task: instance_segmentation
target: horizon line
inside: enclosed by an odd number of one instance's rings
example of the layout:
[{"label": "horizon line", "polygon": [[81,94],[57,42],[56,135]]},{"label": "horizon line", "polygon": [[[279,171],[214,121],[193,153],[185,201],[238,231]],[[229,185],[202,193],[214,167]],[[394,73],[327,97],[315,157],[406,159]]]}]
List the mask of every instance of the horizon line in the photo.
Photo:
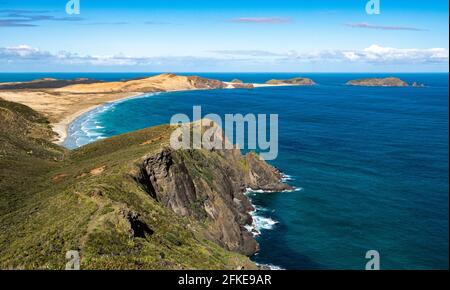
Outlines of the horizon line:
[{"label": "horizon line", "polygon": [[118,73],[143,74],[147,73],[156,74],[165,74],[170,73],[177,74],[190,73],[188,74],[199,73],[197,74],[206,73],[225,73],[229,74],[233,73],[254,74],[281,73],[290,74],[300,73],[304,74],[327,73],[345,74],[354,73],[379,74],[404,74],[427,73],[434,73],[449,74],[449,71],[425,71],[407,72],[401,71],[393,72],[377,71],[379,72],[363,71],[348,72],[342,71],[319,71],[315,72],[309,71],[265,71],[267,72],[261,71],[256,72],[254,71],[245,71],[241,72],[233,71],[135,71],[137,72],[129,71],[31,71],[0,71],[0,74],[5,74],[12,73],[23,74],[27,73],[31,74],[58,73],[68,73],[104,73],[108,74],[109,73],[113,74]]}]

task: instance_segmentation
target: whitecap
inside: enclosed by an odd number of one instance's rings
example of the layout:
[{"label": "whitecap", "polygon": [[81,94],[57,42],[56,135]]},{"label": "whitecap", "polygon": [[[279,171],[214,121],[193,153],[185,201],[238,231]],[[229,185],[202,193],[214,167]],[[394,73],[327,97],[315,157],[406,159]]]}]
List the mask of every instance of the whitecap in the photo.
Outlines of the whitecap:
[{"label": "whitecap", "polygon": [[283,174],[282,175],[282,180],[281,178],[282,182],[292,181],[295,180],[291,175]]},{"label": "whitecap", "polygon": [[295,187],[292,189],[284,190],[281,192],[299,192],[305,190],[301,187]]},{"label": "whitecap", "polygon": [[256,229],[259,230],[263,229],[270,230],[277,224],[278,224],[278,221],[276,221],[270,218],[256,215],[255,214],[254,218],[256,226]]},{"label": "whitecap", "polygon": [[97,140],[106,138],[105,135],[101,131],[105,128],[98,119],[98,116],[106,112],[115,110],[117,104],[133,99],[144,98],[155,95],[157,95],[160,93],[145,93],[112,102],[106,103],[87,112],[75,119],[69,126],[68,132],[68,136],[64,142],[65,146],[69,148],[74,148],[82,146]]},{"label": "whitecap", "polygon": [[271,218],[259,215],[258,212],[261,210],[257,207],[255,207],[255,210],[250,212],[250,214],[252,217],[252,224],[247,225],[243,226],[255,237],[261,235],[261,231],[264,230],[270,230],[274,228],[277,223],[278,225],[278,221],[271,219]]},{"label": "whitecap", "polygon": [[251,188],[246,188],[245,192],[244,192],[245,194],[256,193],[272,193],[275,191],[265,190],[259,189],[255,190]]},{"label": "whitecap", "polygon": [[271,270],[285,270],[285,269],[279,266],[274,265],[272,264],[268,264],[256,263],[258,266],[263,267],[269,268]]}]

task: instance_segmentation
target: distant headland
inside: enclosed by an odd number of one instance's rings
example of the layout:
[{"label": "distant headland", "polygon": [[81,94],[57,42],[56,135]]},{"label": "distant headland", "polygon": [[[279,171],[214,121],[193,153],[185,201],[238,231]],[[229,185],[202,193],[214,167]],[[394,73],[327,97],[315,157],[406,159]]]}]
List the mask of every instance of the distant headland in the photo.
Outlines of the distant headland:
[{"label": "distant headland", "polygon": [[311,84],[314,81],[303,78],[297,78],[290,80],[269,81],[265,84],[246,83],[237,79],[227,82],[195,76],[186,76],[169,73],[154,76],[128,80],[108,82],[84,78],[69,80],[60,80],[52,78],[46,78],[25,82],[18,82],[0,83],[0,98],[24,104],[41,113],[51,122],[54,131],[60,136],[54,141],[59,145],[66,139],[68,125],[79,116],[102,104],[147,93],[182,91],[191,90],[230,89],[250,89],[258,87]]},{"label": "distant headland", "polygon": [[312,80],[313,79],[301,77],[298,77],[294,78],[285,80],[273,79],[266,82],[266,84],[273,85],[291,85],[308,86],[317,84]]},{"label": "distant headland", "polygon": [[347,82],[347,85],[358,86],[382,87],[405,87],[409,86],[408,83],[396,77],[389,77],[385,78],[367,78],[361,79],[351,80]]},{"label": "distant headland", "polygon": [[[66,137],[68,125],[76,118],[82,114],[102,104],[147,93],[193,90],[228,89],[250,89],[262,87],[285,86],[313,86],[317,83],[310,78],[302,77],[297,77],[289,79],[271,79],[264,83],[246,83],[239,79],[234,79],[229,82],[195,76],[187,76],[165,73],[159,75],[128,80],[108,82],[84,78],[69,80],[61,80],[50,78],[44,78],[27,82],[18,82],[0,83],[0,98],[24,104],[43,114],[48,118],[54,130],[60,137],[54,142],[61,144]],[[379,87],[409,87],[408,83],[396,77],[388,77],[386,78],[366,78],[347,81],[347,85],[356,86]],[[411,86],[416,87],[425,87],[421,83],[414,82]]]}]

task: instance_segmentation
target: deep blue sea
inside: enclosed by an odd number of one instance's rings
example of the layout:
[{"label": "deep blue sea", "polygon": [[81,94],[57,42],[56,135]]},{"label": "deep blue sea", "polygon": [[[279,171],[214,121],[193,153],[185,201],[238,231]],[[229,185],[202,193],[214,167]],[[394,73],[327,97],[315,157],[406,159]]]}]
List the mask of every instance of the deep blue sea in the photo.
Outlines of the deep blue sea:
[{"label": "deep blue sea", "polygon": [[[270,162],[291,177],[288,182],[302,190],[290,192],[270,193],[248,193],[258,210],[255,214],[261,234],[257,238],[262,250],[251,259],[259,263],[275,265],[285,269],[364,269],[366,263],[365,254],[369,249],[380,252],[381,269],[448,269],[449,243],[449,131],[448,74],[278,74],[206,73],[197,75],[229,81],[237,77],[246,82],[262,83],[272,78],[312,77],[319,85],[311,87],[274,87],[246,89],[178,92],[155,94],[106,105],[84,115],[72,124],[66,146],[73,148],[98,139],[168,122],[173,114],[184,113],[191,116],[193,105],[201,105],[203,114],[214,113],[222,115],[232,113],[279,114],[279,158]],[[345,86],[346,81],[356,78],[396,75],[408,82],[418,81],[425,84],[426,88],[374,88]],[[72,78],[77,77],[89,77],[104,80],[112,80],[141,77],[149,74],[101,74],[0,74],[0,81],[25,80],[42,77]]]}]

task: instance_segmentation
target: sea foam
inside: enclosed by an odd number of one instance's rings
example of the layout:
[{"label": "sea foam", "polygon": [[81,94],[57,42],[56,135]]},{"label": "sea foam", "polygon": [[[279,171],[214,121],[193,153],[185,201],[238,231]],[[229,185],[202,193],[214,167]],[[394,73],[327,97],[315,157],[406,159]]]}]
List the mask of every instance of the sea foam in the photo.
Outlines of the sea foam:
[{"label": "sea foam", "polygon": [[68,138],[64,142],[66,147],[71,148],[77,148],[95,141],[107,138],[105,131],[104,130],[106,126],[99,121],[98,117],[102,114],[115,110],[116,105],[132,99],[146,98],[150,96],[156,95],[159,93],[150,93],[148,94],[142,94],[135,96],[130,97],[115,101],[106,103],[89,111],[75,119],[69,126]]}]

